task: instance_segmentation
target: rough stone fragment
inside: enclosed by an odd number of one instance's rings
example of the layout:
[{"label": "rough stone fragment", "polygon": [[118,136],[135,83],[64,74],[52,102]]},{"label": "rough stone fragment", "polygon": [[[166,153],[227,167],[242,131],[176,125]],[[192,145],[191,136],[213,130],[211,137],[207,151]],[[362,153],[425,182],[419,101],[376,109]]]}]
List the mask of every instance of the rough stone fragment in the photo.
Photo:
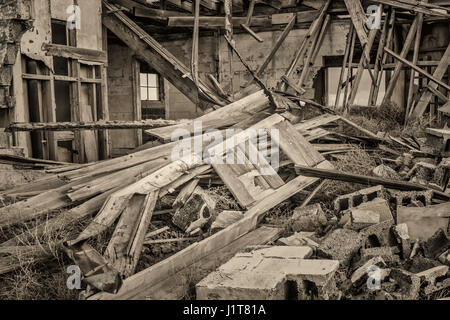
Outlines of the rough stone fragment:
[{"label": "rough stone fragment", "polygon": [[375,176],[385,178],[397,180],[400,180],[401,178],[399,174],[393,169],[386,165],[383,165],[383,164],[374,168],[372,171]]},{"label": "rough stone fragment", "polygon": [[302,231],[310,231],[310,232],[319,230],[327,225],[327,219],[319,203],[318,204],[310,205],[303,208],[297,207],[294,211],[293,215],[290,220],[288,227],[291,231],[297,232]]}]

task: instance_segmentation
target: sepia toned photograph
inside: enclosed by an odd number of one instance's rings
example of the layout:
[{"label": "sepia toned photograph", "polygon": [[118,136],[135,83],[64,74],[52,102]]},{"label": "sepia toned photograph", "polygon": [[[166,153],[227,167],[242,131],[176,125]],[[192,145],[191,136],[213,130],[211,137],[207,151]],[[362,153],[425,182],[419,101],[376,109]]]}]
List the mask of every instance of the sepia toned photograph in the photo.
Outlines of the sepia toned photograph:
[{"label": "sepia toned photograph", "polygon": [[[297,311],[317,300],[339,306],[344,301],[423,301],[450,300],[450,0],[0,0],[0,302],[22,300],[59,301],[139,300],[151,303],[145,309],[161,308],[168,318],[276,319],[280,309]],[[177,303],[163,306],[163,300]]]}]

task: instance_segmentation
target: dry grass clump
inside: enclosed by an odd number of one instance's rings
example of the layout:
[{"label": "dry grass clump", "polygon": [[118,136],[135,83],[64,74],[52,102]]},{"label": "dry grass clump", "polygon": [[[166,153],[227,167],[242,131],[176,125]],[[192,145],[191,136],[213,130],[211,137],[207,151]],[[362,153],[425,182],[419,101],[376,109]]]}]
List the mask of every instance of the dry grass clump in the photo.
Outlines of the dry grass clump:
[{"label": "dry grass clump", "polygon": [[[336,160],[331,161],[335,169],[339,171],[363,175],[372,175],[372,169],[377,166],[376,157],[372,156],[361,147],[355,146],[354,150],[335,157]],[[318,194],[315,201],[321,202],[325,208],[332,209],[333,202],[336,197],[356,191],[362,188],[362,186],[357,184],[332,180],[327,180],[321,191]]]}]

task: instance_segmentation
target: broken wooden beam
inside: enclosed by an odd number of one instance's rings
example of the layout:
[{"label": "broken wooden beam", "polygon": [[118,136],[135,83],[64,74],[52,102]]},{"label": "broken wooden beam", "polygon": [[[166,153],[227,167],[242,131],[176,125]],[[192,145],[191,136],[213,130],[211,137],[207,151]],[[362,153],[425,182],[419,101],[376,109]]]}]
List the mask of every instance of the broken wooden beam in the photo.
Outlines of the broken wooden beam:
[{"label": "broken wooden beam", "polygon": [[107,62],[107,53],[103,51],[81,48],[70,46],[55,44],[47,43],[42,44],[42,49],[47,55],[60,57],[78,60],[82,60],[98,62],[106,64]]},{"label": "broken wooden beam", "polygon": [[[415,107],[413,108],[411,113],[410,118],[417,118],[421,116],[425,111],[433,95],[429,90],[426,90],[421,96],[419,101]],[[450,63],[450,44],[446,50],[438,65],[433,74],[433,78],[440,80],[442,79],[447,71],[448,67]],[[430,83],[429,86],[435,89],[437,88],[437,83]]]},{"label": "broken wooden beam", "polygon": [[[201,16],[199,19],[199,26],[202,28],[224,28],[225,24],[225,17]],[[194,18],[192,17],[176,16],[178,17],[168,17],[168,27],[194,27]],[[272,26],[271,17],[269,16],[254,16],[252,19],[252,26],[257,27],[268,27]],[[241,27],[241,25],[246,23],[247,19],[246,17],[232,17],[232,23],[233,27]]]},{"label": "broken wooden beam", "polygon": [[352,22],[362,46],[363,47],[369,42],[367,33],[365,25],[366,25],[367,19],[366,15],[362,6],[361,1],[357,0],[344,0],[346,6],[350,15]]},{"label": "broken wooden beam", "polygon": [[374,2],[382,4],[391,6],[397,8],[413,11],[417,13],[422,13],[426,15],[437,16],[441,17],[450,18],[450,14],[446,13],[436,10],[431,10],[424,6],[422,2],[417,2],[416,0],[414,4],[400,1],[386,0],[371,0]]},{"label": "broken wooden beam", "polygon": [[90,122],[49,122],[45,123],[35,122],[16,122],[10,124],[6,131],[16,132],[27,131],[63,131],[86,130],[124,129],[147,129],[168,126],[179,124],[179,121],[159,119],[154,120],[152,119],[146,119],[148,120],[132,121],[106,120],[102,120]]},{"label": "broken wooden beam", "polygon": [[[124,280],[123,284],[117,294],[109,294],[105,292],[99,293],[89,298],[94,300],[109,299],[141,299],[146,297],[146,293],[159,283],[169,279],[188,266],[190,266],[227,246],[244,235],[255,229],[267,211],[314,183],[318,179],[300,176],[292,180],[281,187],[274,193],[263,199],[251,208],[245,213],[244,218],[211,236],[199,242],[195,243],[164,260]],[[324,168],[329,167],[329,163],[325,162],[318,166]]]},{"label": "broken wooden beam", "polygon": [[[342,172],[336,170],[313,168],[298,165],[295,167],[298,174],[305,176],[314,177],[318,178],[356,183],[364,185],[376,186],[377,185],[382,185],[387,188],[405,191],[424,190],[430,190],[427,186],[419,184],[382,178]],[[438,199],[450,201],[450,195],[440,191],[433,190],[434,196]]]},{"label": "broken wooden beam", "polygon": [[200,79],[198,87],[194,82],[190,70],[172,54],[158,43],[155,39],[148,34],[126,15],[122,12],[118,11],[118,7],[103,0],[103,3],[110,13],[104,15],[102,21],[105,26],[137,54],[141,57],[160,74],[163,74],[166,79],[170,82],[193,102],[196,104],[199,97],[208,103],[213,103],[222,106],[227,102],[221,98],[208,86]]},{"label": "broken wooden beam", "polygon": [[409,61],[403,58],[392,51],[385,47],[384,50],[396,59],[400,61],[402,63],[407,65],[436,84],[437,84],[443,87],[448,90],[450,90],[450,86],[436,78],[435,77],[424,70],[416,66],[416,65]]}]

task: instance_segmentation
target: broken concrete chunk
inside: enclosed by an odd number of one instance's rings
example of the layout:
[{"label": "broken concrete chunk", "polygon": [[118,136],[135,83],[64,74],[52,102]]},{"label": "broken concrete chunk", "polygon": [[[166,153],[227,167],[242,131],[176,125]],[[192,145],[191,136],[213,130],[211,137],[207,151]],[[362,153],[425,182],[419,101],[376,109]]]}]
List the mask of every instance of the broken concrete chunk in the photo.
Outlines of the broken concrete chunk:
[{"label": "broken concrete chunk", "polygon": [[209,195],[207,191],[203,190],[201,187],[197,186],[189,198],[186,202],[183,207],[177,209],[172,219],[173,223],[182,230],[188,233],[200,228],[206,224],[212,218],[215,213],[215,200]]},{"label": "broken concrete chunk", "polygon": [[289,226],[290,230],[295,232],[304,231],[310,231],[310,232],[319,230],[327,225],[327,219],[319,203],[318,204],[310,205],[303,208],[299,207],[295,209],[293,215],[290,220]]},{"label": "broken concrete chunk", "polygon": [[204,300],[212,299],[217,300],[225,299],[244,300],[250,300],[259,299],[263,300],[284,299],[312,299],[317,298],[322,299],[339,298],[339,295],[334,295],[335,286],[334,275],[339,265],[339,261],[327,260],[310,260],[304,259],[312,250],[307,247],[279,247],[275,246],[238,254],[216,271],[210,274],[196,285],[197,299]]},{"label": "broken concrete chunk", "polygon": [[415,300],[419,298],[419,293],[421,284],[420,277],[410,272],[401,269],[395,268],[396,269],[391,269],[390,278],[396,281],[396,285],[397,291],[391,294],[399,300]]},{"label": "broken concrete chunk", "polygon": [[446,276],[449,270],[449,266],[438,266],[433,268],[432,268],[416,274],[420,278],[422,282],[426,281],[427,283],[428,284],[435,285],[438,278]]},{"label": "broken concrete chunk", "polygon": [[447,188],[450,178],[450,158],[444,158],[438,166],[437,166],[432,179],[430,182],[430,186],[434,186],[443,191]]},{"label": "broken concrete chunk", "polygon": [[376,198],[376,199],[366,202],[357,207],[359,209],[365,210],[369,210],[378,214],[380,218],[378,222],[381,222],[393,219],[391,211],[387,200],[382,198]]},{"label": "broken concrete chunk", "polygon": [[277,240],[277,244],[281,245],[290,246],[307,246],[315,250],[319,245],[318,243],[317,243],[308,237],[312,234],[315,234],[312,232],[297,232],[292,235],[292,236],[284,238],[281,238]]},{"label": "broken concrete chunk", "polygon": [[393,169],[386,165],[383,165],[383,164],[374,168],[372,171],[375,176],[385,178],[397,180],[401,180],[401,178],[399,174]]},{"label": "broken concrete chunk", "polygon": [[369,260],[375,257],[381,257],[388,265],[397,264],[400,262],[399,256],[395,255],[394,251],[392,247],[374,247],[372,248],[362,248],[361,253],[361,260],[364,262]]},{"label": "broken concrete chunk", "polygon": [[354,271],[351,277],[351,282],[354,286],[358,287],[365,282],[366,282],[369,276],[369,273],[374,271],[377,269],[373,267],[382,268],[386,267],[386,263],[384,262],[383,258],[379,257],[374,257],[366,262],[363,266]]},{"label": "broken concrete chunk", "polygon": [[348,266],[350,263],[354,255],[358,252],[360,248],[362,243],[362,239],[358,233],[352,230],[348,229],[336,229],[327,236],[323,242],[322,242],[317,250],[318,255],[322,257],[338,260],[343,267]]},{"label": "broken concrete chunk", "polygon": [[441,254],[438,259],[440,262],[446,265],[449,265],[450,267],[450,250],[447,250],[447,251]]},{"label": "broken concrete chunk", "polygon": [[403,260],[404,259],[410,258],[409,257],[411,253],[411,243],[409,235],[408,228],[407,224],[403,223],[402,223],[395,226],[394,225],[393,232],[396,238],[399,245],[400,243]]},{"label": "broken concrete chunk", "polygon": [[438,230],[437,230],[435,234],[428,239],[423,245],[424,253],[426,257],[431,258],[436,258],[445,251],[450,248],[450,240],[447,236],[444,230],[440,229]]},{"label": "broken concrete chunk", "polygon": [[349,210],[350,214],[349,215],[350,218],[344,226],[346,228],[358,231],[371,225],[376,224],[380,222],[380,217],[379,213],[370,210],[354,208]]},{"label": "broken concrete chunk", "polygon": [[244,215],[242,211],[237,211],[225,210],[218,214],[211,226],[211,231],[214,232],[219,230],[224,229],[230,225],[238,221],[244,217]]}]

